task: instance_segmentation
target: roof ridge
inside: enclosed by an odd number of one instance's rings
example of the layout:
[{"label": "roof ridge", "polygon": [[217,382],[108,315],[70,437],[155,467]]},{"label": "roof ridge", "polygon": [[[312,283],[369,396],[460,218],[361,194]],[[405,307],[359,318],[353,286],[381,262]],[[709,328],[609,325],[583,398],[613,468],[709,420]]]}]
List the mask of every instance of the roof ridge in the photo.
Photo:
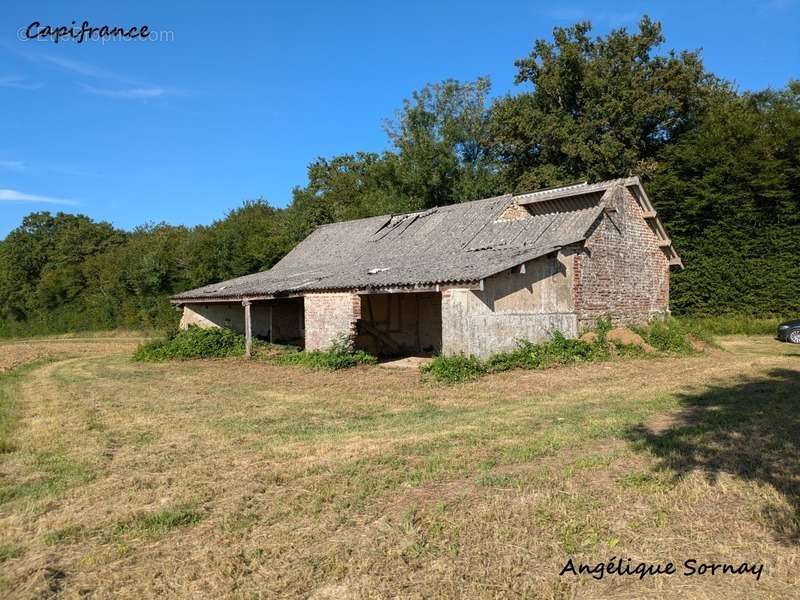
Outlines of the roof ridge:
[{"label": "roof ridge", "polygon": [[428,213],[461,207],[480,202],[496,201],[505,198],[514,198],[513,194],[508,193],[461,202],[455,202],[448,204],[442,204],[403,213],[387,213],[343,221],[338,221],[322,224],[316,228],[330,227],[344,223],[349,223],[374,219],[393,219],[415,215],[425,216]]},{"label": "roof ridge", "polygon": [[566,184],[561,184],[540,188],[538,188],[518,194],[514,194],[514,197],[540,194],[547,192],[559,191],[572,188],[576,188],[588,185],[588,180],[580,180]]}]

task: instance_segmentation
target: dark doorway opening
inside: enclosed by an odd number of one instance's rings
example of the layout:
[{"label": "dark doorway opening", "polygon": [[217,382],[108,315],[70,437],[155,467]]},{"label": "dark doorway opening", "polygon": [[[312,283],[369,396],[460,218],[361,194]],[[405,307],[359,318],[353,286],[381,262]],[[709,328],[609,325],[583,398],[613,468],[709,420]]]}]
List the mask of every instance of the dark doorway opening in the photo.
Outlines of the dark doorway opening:
[{"label": "dark doorway opening", "polygon": [[442,343],[441,294],[434,292],[421,292],[417,293],[367,294],[361,295],[361,317],[358,323],[356,347],[378,356],[429,356],[440,351]]},{"label": "dark doorway opening", "polygon": [[251,309],[253,333],[254,337],[269,342],[280,344],[287,344],[302,347],[304,342],[304,303],[303,298],[283,298],[253,302]]}]

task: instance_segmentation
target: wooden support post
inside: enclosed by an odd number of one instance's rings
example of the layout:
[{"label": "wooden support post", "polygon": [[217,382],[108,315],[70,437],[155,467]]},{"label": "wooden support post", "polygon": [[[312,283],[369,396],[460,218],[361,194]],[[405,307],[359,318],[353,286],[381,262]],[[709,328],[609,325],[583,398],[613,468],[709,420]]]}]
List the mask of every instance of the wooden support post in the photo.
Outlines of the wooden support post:
[{"label": "wooden support post", "polygon": [[269,306],[269,340],[270,344],[273,343],[273,306],[271,303]]},{"label": "wooden support post", "polygon": [[421,340],[420,323],[421,319],[420,310],[420,305],[419,294],[414,294],[415,299],[416,321],[416,346],[417,352],[422,353]]},{"label": "wooden support post", "polygon": [[251,303],[247,300],[243,300],[242,305],[243,303],[245,314],[245,357],[249,359],[251,357],[252,345],[252,331],[251,308]]}]

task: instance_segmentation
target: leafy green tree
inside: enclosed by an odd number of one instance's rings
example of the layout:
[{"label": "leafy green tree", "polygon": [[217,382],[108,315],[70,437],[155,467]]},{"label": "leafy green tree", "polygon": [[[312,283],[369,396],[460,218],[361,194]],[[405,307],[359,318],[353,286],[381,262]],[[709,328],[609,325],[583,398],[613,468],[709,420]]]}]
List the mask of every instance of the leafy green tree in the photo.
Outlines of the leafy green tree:
[{"label": "leafy green tree", "polygon": [[88,310],[94,317],[92,328],[101,327],[103,322],[110,322],[114,325],[133,328],[165,326],[176,321],[178,315],[169,305],[168,297],[177,290],[188,286],[186,260],[190,250],[190,230],[161,223],[142,226],[130,233],[126,244],[116,248],[87,262],[87,270],[94,276],[86,293]]},{"label": "leafy green tree", "polygon": [[404,195],[419,208],[427,208],[491,196],[496,188],[496,164],[490,150],[489,113],[487,101],[491,86],[489,78],[480,78],[473,82],[462,83],[452,79],[429,85],[413,93],[410,100],[405,100],[394,121],[386,122],[385,128],[390,139],[397,149],[397,178]]},{"label": "leafy green tree", "polygon": [[308,167],[308,185],[303,188],[295,188],[289,214],[289,225],[294,241],[300,241],[318,226],[327,223],[413,209],[413,204],[402,197],[396,175],[397,165],[396,156],[389,153],[380,154],[361,152],[354,155],[340,155],[331,159],[319,158]]},{"label": "leafy green tree", "polygon": [[580,23],[568,28],[555,28],[552,41],[538,40],[529,56],[517,61],[517,84],[531,84],[532,90],[498,100],[493,107],[491,126],[494,147],[505,166],[506,186],[518,190],[527,190],[578,179],[599,180],[631,174],[647,174],[659,151],[690,128],[704,109],[707,90],[722,85],[705,72],[698,52],[670,52],[665,55],[655,53],[664,41],[660,24],[643,16],[637,33],[629,33],[624,29],[615,30],[604,37],[590,38],[591,24]]},{"label": "leafy green tree", "polygon": [[473,82],[463,83],[452,80],[426,86],[404,101],[394,120],[385,122],[385,129],[394,149],[379,154],[363,152],[336,156],[330,159],[319,158],[308,167],[308,185],[294,190],[288,218],[292,239],[299,241],[321,224],[382,214],[406,212],[489,196],[495,193],[498,181],[497,167],[490,150],[488,96],[490,85],[488,78],[481,78]]},{"label": "leafy green tree", "polygon": [[800,94],[800,84],[793,82],[785,90],[739,95],[731,93],[716,94],[706,115],[698,126],[661,152],[658,170],[649,185],[658,209],[687,268],[673,277],[672,304],[675,312],[712,315],[724,312],[773,313],[784,314],[800,312],[800,296],[797,292],[797,282],[800,278]]},{"label": "leafy green tree", "polygon": [[195,231],[189,267],[192,282],[199,285],[261,271],[274,265],[291,247],[286,226],[285,211],[271,206],[263,200],[245,202],[242,206],[228,213],[224,219],[214,222],[211,226],[199,228]]},{"label": "leafy green tree", "polygon": [[54,216],[48,212],[30,214],[24,218],[22,224],[8,235],[0,247],[0,314],[7,328],[18,322],[34,322],[45,328],[47,321],[61,322],[63,327],[70,327],[82,321],[82,294],[87,284],[83,266],[87,258],[107,251],[124,243],[126,235],[104,222],[96,223],[84,216],[59,213]]}]

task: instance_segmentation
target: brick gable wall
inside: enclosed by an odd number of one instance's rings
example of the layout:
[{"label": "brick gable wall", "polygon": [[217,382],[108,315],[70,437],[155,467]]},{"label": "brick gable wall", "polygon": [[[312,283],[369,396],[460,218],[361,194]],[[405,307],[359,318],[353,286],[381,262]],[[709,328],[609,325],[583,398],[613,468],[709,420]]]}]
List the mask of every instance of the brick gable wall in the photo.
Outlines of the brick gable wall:
[{"label": "brick gable wall", "polygon": [[610,210],[595,227],[584,244],[575,247],[574,263],[573,296],[579,327],[583,328],[592,326],[598,318],[607,315],[616,323],[643,324],[655,317],[669,314],[669,260],[658,245],[658,237],[645,219],[641,208],[628,189],[620,187],[610,192],[605,206]]}]

